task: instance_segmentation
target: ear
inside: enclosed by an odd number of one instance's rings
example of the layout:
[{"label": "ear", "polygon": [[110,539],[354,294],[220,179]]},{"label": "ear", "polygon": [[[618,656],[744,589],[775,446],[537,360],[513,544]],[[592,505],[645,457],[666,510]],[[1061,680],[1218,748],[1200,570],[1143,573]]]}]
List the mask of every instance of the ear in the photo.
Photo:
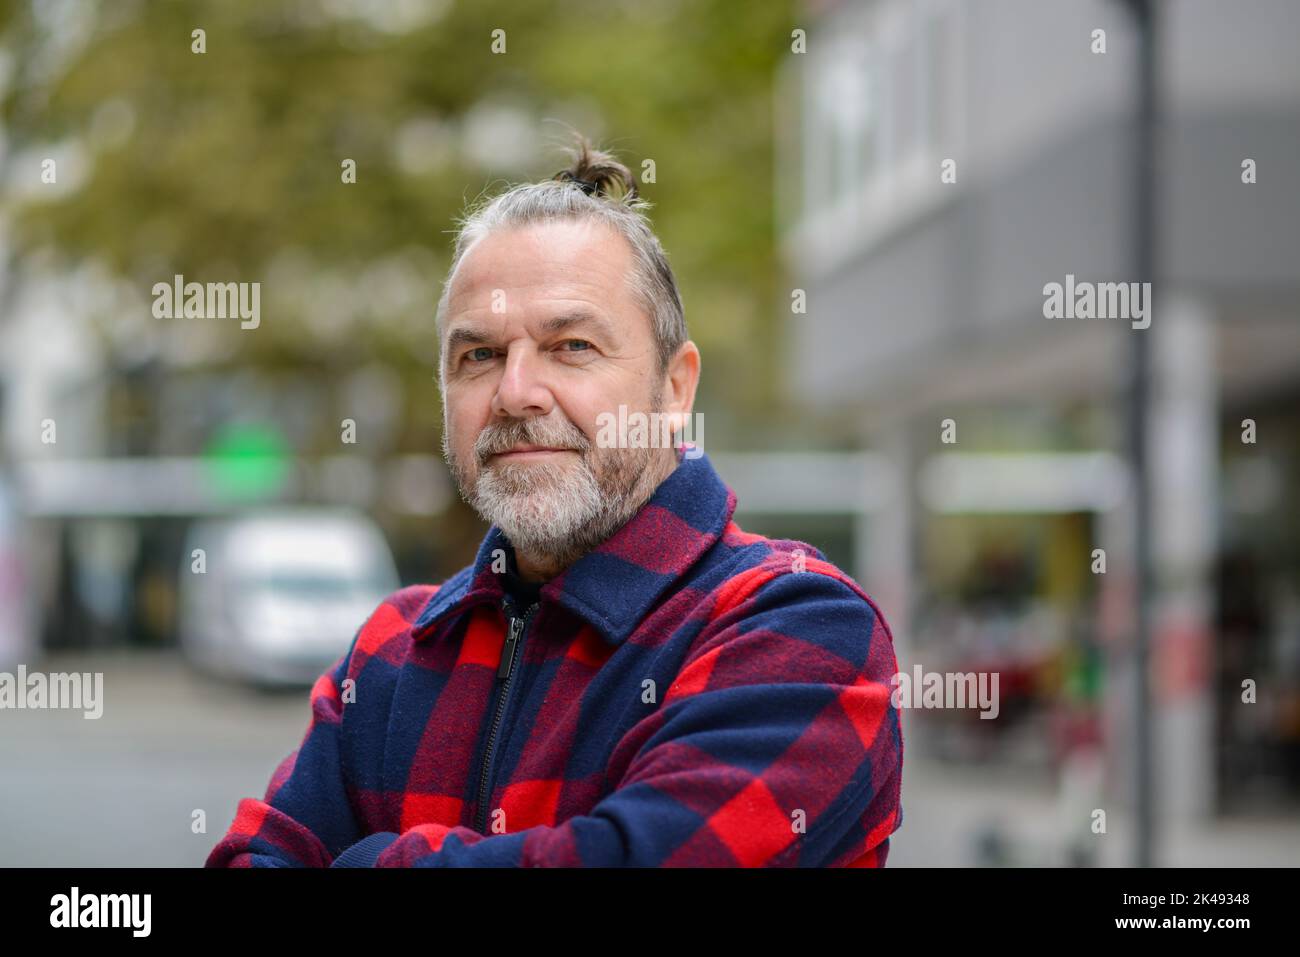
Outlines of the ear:
[{"label": "ear", "polygon": [[664,412],[669,416],[674,433],[684,429],[692,410],[701,369],[701,357],[698,349],[693,341],[688,340],[680,346],[666,370],[664,384]]}]

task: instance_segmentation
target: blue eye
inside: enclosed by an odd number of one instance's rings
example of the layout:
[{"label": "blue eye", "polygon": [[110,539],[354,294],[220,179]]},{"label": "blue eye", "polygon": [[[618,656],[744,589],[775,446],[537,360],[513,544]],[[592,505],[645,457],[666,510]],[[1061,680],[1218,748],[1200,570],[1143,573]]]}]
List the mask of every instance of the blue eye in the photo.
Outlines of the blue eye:
[{"label": "blue eye", "polygon": [[[474,361],[486,361],[492,358],[493,350],[488,347],[478,347],[467,353],[467,357]],[[486,353],[486,355],[481,354]]]},{"label": "blue eye", "polygon": [[585,340],[573,339],[569,340],[566,340],[565,345],[576,345],[584,347],[576,350],[570,349],[566,351],[584,351],[591,347],[591,343]]}]

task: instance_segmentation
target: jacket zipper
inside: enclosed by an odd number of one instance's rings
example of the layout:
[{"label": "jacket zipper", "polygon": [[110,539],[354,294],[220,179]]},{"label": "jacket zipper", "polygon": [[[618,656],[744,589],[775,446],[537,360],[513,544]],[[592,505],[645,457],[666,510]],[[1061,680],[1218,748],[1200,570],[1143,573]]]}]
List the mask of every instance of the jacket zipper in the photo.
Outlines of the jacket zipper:
[{"label": "jacket zipper", "polygon": [[527,623],[537,607],[536,603],[529,605],[522,617],[515,614],[514,604],[508,600],[503,604],[508,620],[508,630],[496,678],[503,682],[497,700],[495,712],[484,752],[479,788],[475,827],[476,832],[483,833],[486,826],[487,804],[490,794],[490,782],[496,737],[503,717],[514,672],[514,662],[519,658]]}]

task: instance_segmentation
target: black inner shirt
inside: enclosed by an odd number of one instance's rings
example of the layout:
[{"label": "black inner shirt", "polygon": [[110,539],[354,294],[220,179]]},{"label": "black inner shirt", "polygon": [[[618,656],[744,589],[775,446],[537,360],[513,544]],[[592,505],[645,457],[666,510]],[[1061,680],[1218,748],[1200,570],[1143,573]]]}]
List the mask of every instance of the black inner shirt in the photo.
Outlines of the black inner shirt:
[{"label": "black inner shirt", "polygon": [[503,576],[503,587],[514,599],[520,611],[526,610],[531,604],[537,603],[540,599],[540,592],[546,583],[529,581],[524,579],[519,575],[513,549],[509,549],[507,553],[507,568]]}]

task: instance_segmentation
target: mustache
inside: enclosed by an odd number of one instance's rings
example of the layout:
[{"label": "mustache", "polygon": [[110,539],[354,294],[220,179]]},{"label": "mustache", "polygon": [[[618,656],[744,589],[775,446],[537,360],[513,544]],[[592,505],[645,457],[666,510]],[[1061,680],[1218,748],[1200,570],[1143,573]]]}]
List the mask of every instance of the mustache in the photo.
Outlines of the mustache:
[{"label": "mustache", "polygon": [[584,454],[590,449],[590,440],[572,423],[531,418],[527,419],[517,419],[502,425],[485,428],[475,441],[475,453],[480,465],[484,464],[487,458],[521,444],[556,447],[574,450]]}]

